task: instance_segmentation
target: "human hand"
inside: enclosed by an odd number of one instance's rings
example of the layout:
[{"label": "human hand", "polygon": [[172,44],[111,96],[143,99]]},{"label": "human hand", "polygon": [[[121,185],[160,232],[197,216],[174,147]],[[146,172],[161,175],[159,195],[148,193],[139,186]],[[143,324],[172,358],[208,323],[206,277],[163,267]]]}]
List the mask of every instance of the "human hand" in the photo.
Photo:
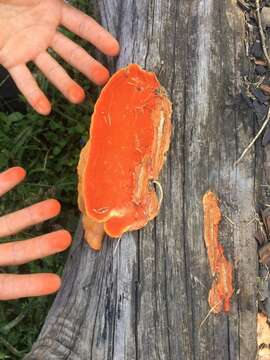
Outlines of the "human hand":
[{"label": "human hand", "polygon": [[119,44],[109,33],[91,18],[82,12],[67,4],[62,0],[0,0],[0,62],[8,71],[19,89],[37,112],[44,115],[50,114],[51,108],[50,102],[41,90],[26,64],[31,60],[55,86],[73,103],[80,103],[84,98],[84,90],[76,83],[47,51],[50,47],[66,61],[76,68],[94,83],[101,85],[109,79],[109,73],[107,69],[92,57],[82,48],[58,31],[58,26],[61,25],[90,42],[106,55],[113,56],[117,55],[119,51]]},{"label": "human hand", "polygon": [[[25,240],[0,244],[0,266],[19,265],[65,250],[71,244],[71,236],[66,230],[60,230],[48,234]],[[15,275],[11,274],[0,274],[0,300],[9,300],[23,297],[40,296],[52,293],[59,289],[61,281],[58,275],[43,273],[41,274]],[[40,223],[57,215],[60,211],[60,204],[55,200],[51,199],[36,204],[19,211],[0,217],[0,237],[6,237],[17,233],[27,227]],[[14,167],[4,172],[0,173],[0,197],[24,179],[25,175],[25,171],[19,167]]]}]

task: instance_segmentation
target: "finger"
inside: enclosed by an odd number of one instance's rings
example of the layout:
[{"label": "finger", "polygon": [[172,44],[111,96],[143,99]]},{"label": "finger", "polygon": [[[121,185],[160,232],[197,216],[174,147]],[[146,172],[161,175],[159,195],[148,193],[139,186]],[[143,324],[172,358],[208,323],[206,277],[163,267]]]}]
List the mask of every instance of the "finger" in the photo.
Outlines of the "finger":
[{"label": "finger", "polygon": [[47,115],[51,112],[51,107],[50,103],[44,94],[39,87],[36,81],[29,70],[26,65],[17,65],[17,66],[10,68],[9,71],[10,74],[16,84],[18,88],[32,107],[39,113],[43,115]]},{"label": "finger", "polygon": [[54,232],[27,240],[21,241],[11,242],[0,245],[0,266],[18,265],[22,264],[51,255],[56,253],[61,252],[68,248],[71,242],[71,236],[68,231],[62,230]]},{"label": "finger", "polygon": [[38,224],[51,218],[59,214],[61,206],[59,202],[55,200],[51,199],[40,202],[36,204],[10,214],[0,217],[0,237],[3,237],[13,235],[28,227]]},{"label": "finger", "polygon": [[57,61],[50,56],[47,52],[42,52],[34,61],[38,67],[48,79],[52,83],[58,88],[60,92],[62,92],[64,96],[74,103],[79,103],[84,100],[85,94],[83,89],[72,80],[63,68],[59,65]]},{"label": "finger", "polygon": [[10,190],[23,180],[25,177],[26,173],[24,169],[20,167],[13,167],[1,173],[0,174],[0,196],[4,195],[4,194]]},{"label": "finger", "polygon": [[103,84],[107,81],[109,77],[109,73],[107,69],[92,57],[82,48],[66,37],[60,33],[56,33],[51,46],[63,59],[76,68],[88,78],[95,83],[99,85]]},{"label": "finger", "polygon": [[0,275],[0,300],[11,300],[20,298],[24,297],[41,296],[50,294],[56,292],[60,288],[61,280],[58,275],[45,273],[43,274],[15,275],[11,274],[6,274]]},{"label": "finger", "polygon": [[116,56],[119,52],[119,44],[116,39],[93,19],[82,12],[71,6],[66,3],[63,8],[61,24],[71,31],[75,33],[82,38],[86,39],[95,46],[101,51],[107,55],[112,56]]}]

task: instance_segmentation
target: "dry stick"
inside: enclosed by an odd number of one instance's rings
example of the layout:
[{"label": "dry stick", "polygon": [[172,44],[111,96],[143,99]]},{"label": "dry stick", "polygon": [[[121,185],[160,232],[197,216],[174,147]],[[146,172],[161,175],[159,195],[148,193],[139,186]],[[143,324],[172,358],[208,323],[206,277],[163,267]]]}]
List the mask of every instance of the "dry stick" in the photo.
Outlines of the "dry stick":
[{"label": "dry stick", "polygon": [[7,341],[4,337],[0,335],[0,343],[8,349],[10,353],[19,358],[21,358],[22,355],[21,352],[20,352]]},{"label": "dry stick", "polygon": [[7,324],[0,328],[0,332],[2,333],[6,333],[15,327],[25,318],[26,314],[27,313],[20,313],[16,318]]},{"label": "dry stick", "polygon": [[199,327],[201,328],[210,315],[215,309],[217,306],[221,304],[223,300],[221,300],[217,303],[211,308],[206,316],[201,323]]},{"label": "dry stick", "polygon": [[121,235],[118,239],[117,243],[113,252],[113,257],[114,257],[118,248],[119,244],[121,240],[121,236],[122,237]]},{"label": "dry stick", "polygon": [[232,221],[229,217],[224,214],[223,213],[223,217],[232,225],[233,225],[234,228],[236,226],[235,222]]},{"label": "dry stick", "polygon": [[270,118],[270,106],[269,106],[267,115],[265,120],[263,124],[260,129],[256,135],[246,148],[245,148],[240,157],[234,164],[234,166],[237,166],[246,154],[254,144],[256,141],[260,136],[263,131],[268,123]]},{"label": "dry stick", "polygon": [[264,32],[262,26],[260,10],[260,0],[256,0],[256,12],[257,14],[258,24],[261,40],[263,51],[268,64],[268,67],[270,67],[270,59],[267,50],[265,41],[265,37]]},{"label": "dry stick", "polygon": [[264,265],[267,271],[267,273],[264,279],[265,280],[267,280],[269,276],[270,272],[269,268],[265,263]]}]

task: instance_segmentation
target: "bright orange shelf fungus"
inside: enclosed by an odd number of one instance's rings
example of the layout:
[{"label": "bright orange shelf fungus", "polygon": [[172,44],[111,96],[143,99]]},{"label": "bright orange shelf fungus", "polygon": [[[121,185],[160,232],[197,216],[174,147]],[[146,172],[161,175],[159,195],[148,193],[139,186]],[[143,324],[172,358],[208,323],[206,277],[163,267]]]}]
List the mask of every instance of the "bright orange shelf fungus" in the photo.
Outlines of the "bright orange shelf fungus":
[{"label": "bright orange shelf fungus", "polygon": [[219,224],[221,220],[222,216],[217,197],[213,192],[208,191],[203,197],[204,219],[204,238],[207,250],[211,272],[214,279],[210,290],[208,299],[209,305],[214,313],[218,313],[222,311],[226,312],[230,311],[230,300],[234,291],[232,284],[232,264],[224,257],[224,250],[218,239]]},{"label": "bright orange shelf fungus", "polygon": [[78,167],[79,181],[78,191],[79,195],[78,201],[79,207],[83,214],[83,221],[86,239],[92,248],[97,250],[101,248],[104,231],[111,237],[119,237],[127,231],[140,229],[158,214],[160,207],[160,203],[155,191],[153,183],[158,177],[165,160],[165,155],[169,148],[171,132],[171,104],[154,73],[145,71],[135,64],[131,64],[126,68],[121,69],[114,74],[103,89],[95,106],[91,122],[89,141],[82,150]]}]

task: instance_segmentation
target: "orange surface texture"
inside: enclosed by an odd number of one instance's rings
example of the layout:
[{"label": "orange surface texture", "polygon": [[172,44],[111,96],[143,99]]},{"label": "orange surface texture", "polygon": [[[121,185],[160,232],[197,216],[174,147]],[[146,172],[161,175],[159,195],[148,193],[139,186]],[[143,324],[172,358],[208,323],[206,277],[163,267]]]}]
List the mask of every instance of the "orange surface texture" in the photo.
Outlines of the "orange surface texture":
[{"label": "orange surface texture", "polygon": [[214,278],[208,299],[209,305],[214,313],[218,313],[222,311],[228,312],[230,309],[230,300],[234,291],[232,284],[232,264],[224,257],[224,250],[218,239],[219,225],[222,217],[218,202],[217,196],[212,192],[208,191],[203,197],[204,217],[204,237],[207,250],[210,267],[212,275]]},{"label": "orange surface texture", "polygon": [[88,142],[82,151],[78,167],[79,181],[79,207],[83,214],[83,222],[86,233],[86,239],[92,248],[99,250],[104,231],[112,237],[120,237],[124,232],[141,228],[158,214],[160,206],[152,181],[157,179],[163,165],[169,146],[171,131],[171,104],[166,95],[165,91],[160,85],[154,73],[144,71],[138,65],[132,64],[115,73],[103,89],[95,107],[91,122],[90,135]]}]

